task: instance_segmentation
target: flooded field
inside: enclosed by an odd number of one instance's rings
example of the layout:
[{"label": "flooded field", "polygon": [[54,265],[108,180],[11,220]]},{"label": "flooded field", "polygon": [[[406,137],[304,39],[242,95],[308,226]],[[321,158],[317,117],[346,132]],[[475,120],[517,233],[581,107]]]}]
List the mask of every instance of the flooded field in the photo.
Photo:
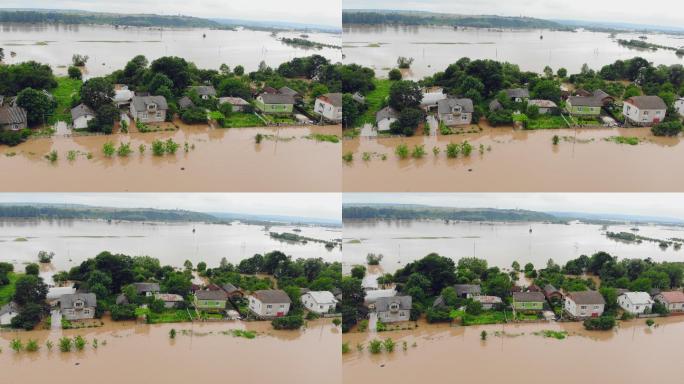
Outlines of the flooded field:
[{"label": "flooded field", "polygon": [[[3,351],[0,355],[0,370],[3,384],[35,384],[49,382],[56,384],[82,382],[79,378],[89,378],[104,384],[148,382],[163,383],[215,382],[266,383],[285,382],[320,383],[322,379],[327,383],[341,384],[340,329],[327,320],[308,321],[308,326],[300,331],[274,331],[269,322],[191,323],[157,325],[135,324],[130,322],[116,323],[106,322],[104,327],[83,330],[15,332],[0,332],[0,341]],[[59,338],[63,336],[75,337],[77,335],[84,337],[89,343],[83,351],[60,352],[57,346]],[[9,347],[9,341],[16,337],[22,339],[25,345],[28,339],[37,339],[42,348],[37,352],[14,352]],[[257,338],[248,339],[225,334],[233,329],[257,331]],[[47,350],[44,342],[49,339],[55,345],[52,351]],[[169,332],[174,327],[178,333],[175,339],[169,339]],[[99,341],[96,349],[90,344],[95,337]],[[315,364],[306,363],[315,360]]]},{"label": "flooded field", "polygon": [[0,225],[0,252],[3,261],[13,263],[23,270],[23,264],[37,261],[37,255],[40,250],[56,252],[51,264],[44,266],[43,275],[70,268],[106,250],[132,256],[145,255],[158,258],[162,265],[182,266],[185,260],[191,260],[195,265],[202,260],[212,267],[218,266],[223,257],[234,264],[255,254],[279,250],[295,258],[322,258],[327,261],[341,261],[341,251],[339,247],[329,250],[322,243],[312,242],[305,244],[284,242],[270,238],[269,232],[291,232],[297,227],[301,236],[330,241],[342,236],[340,228],[313,227],[273,226],[266,231],[264,226],[235,223],[231,225],[192,223],[109,222],[92,220],[1,220]]},{"label": "flooded field", "polygon": [[[231,68],[242,64],[247,72],[256,70],[261,60],[273,67],[297,57],[319,54],[333,61],[341,61],[341,53],[339,49],[324,48],[320,50],[310,50],[285,45],[271,36],[271,32],[247,30],[174,29],[123,27],[116,28],[102,25],[61,25],[0,23],[0,46],[4,46],[6,54],[5,62],[9,64],[31,60],[49,64],[57,74],[65,75],[73,54],[86,55],[90,57],[86,69],[86,77],[101,76],[123,68],[128,61],[137,55],[145,55],[150,61],[163,56],[178,56],[195,63],[201,69],[218,69],[220,65],[225,63]],[[341,39],[340,35],[309,32],[309,40],[339,47]],[[298,37],[298,32],[279,33],[277,37]],[[11,51],[17,55],[11,56]]]},{"label": "flooded field", "polygon": [[[179,130],[150,133],[131,133],[127,135],[56,137],[32,139],[15,147],[0,146],[0,172],[3,176],[2,191],[77,191],[82,192],[105,191],[113,192],[124,191],[206,192],[221,191],[308,191],[329,192],[341,190],[340,143],[321,142],[305,137],[315,133],[341,135],[341,126],[312,127],[215,129],[204,126],[180,126]],[[150,146],[155,139],[167,140],[169,137],[181,145],[175,155],[153,156]],[[118,147],[120,142],[130,143],[133,153],[126,157],[105,157],[102,147],[108,141]],[[54,149],[60,158],[54,163],[44,157]],[[254,143],[257,132],[267,136],[259,145]],[[147,147],[145,153],[140,154],[137,149],[141,143]],[[78,154],[74,160],[68,159],[69,150]],[[186,153],[183,146],[186,142],[189,148]]]},{"label": "flooded field", "polygon": [[[457,260],[461,258],[473,256],[487,260],[490,266],[509,267],[515,259],[522,265],[530,261],[537,267],[543,267],[550,257],[557,263],[562,264],[583,254],[590,255],[599,251],[605,251],[621,258],[651,258],[656,261],[684,261],[684,250],[674,250],[674,246],[662,250],[657,243],[645,241],[639,244],[622,242],[607,238],[601,225],[574,223],[569,224],[524,223],[454,222],[446,224],[442,221],[366,221],[344,220],[344,261],[346,266],[354,264],[365,264],[367,253],[383,254],[382,269],[390,273],[414,260],[419,259],[432,252]],[[636,235],[661,239],[684,238],[684,227],[654,226],[641,225]],[[629,232],[633,226],[612,225],[607,229],[613,232]]]},{"label": "flooded field", "polygon": [[[619,59],[624,60],[638,55],[656,64],[684,64],[684,58],[677,56],[672,50],[636,50],[618,45],[617,39],[638,39],[639,34],[619,33],[614,39],[607,33],[583,31],[569,32],[543,30],[522,30],[454,29],[450,27],[426,26],[373,26],[345,25],[343,33],[343,48],[346,62],[358,64],[374,68],[379,76],[386,77],[389,69],[395,67],[398,56],[411,57],[415,59],[410,71],[405,76],[412,79],[419,79],[442,70],[462,57],[474,59],[490,59],[518,64],[522,70],[541,73],[546,65],[555,70],[562,67],[566,68],[570,74],[579,72],[584,63],[596,70]],[[646,42],[678,48],[684,44],[682,37],[659,34],[649,34]]]},{"label": "flooded field", "polygon": [[[672,362],[679,349],[684,332],[684,318],[676,316],[668,319],[656,319],[656,327],[647,327],[643,319],[620,323],[618,330],[593,332],[583,330],[581,323],[554,323],[453,327],[420,323],[417,329],[409,331],[374,333],[351,333],[343,335],[343,341],[350,344],[351,352],[343,356],[343,371],[344,383],[378,382],[413,383],[417,375],[430,382],[449,382],[463,378],[469,383],[489,383],[500,380],[518,384],[554,383],[571,384],[590,376],[590,382],[620,383],[665,382],[681,375],[678,365]],[[389,337],[398,343],[394,352],[373,355],[366,349],[359,353],[355,346],[362,342],[366,347],[373,338],[383,339]],[[569,336],[562,340],[534,335],[543,330],[567,331]],[[486,341],[480,341],[480,334],[485,329],[489,335]],[[406,351],[401,347],[405,341],[407,345]]]},{"label": "flooded field", "polygon": [[[542,130],[534,131],[484,127],[482,132],[447,136],[417,136],[406,138],[357,138],[343,141],[343,153],[354,152],[353,162],[343,165],[343,190],[347,192],[360,191],[427,191],[432,192],[453,191],[506,191],[567,192],[582,191],[601,192],[612,191],[671,192],[684,190],[684,179],[676,176],[680,174],[679,159],[684,158],[684,146],[679,138],[652,137],[649,128],[595,128]],[[474,147],[471,157],[460,156],[456,159],[448,159],[444,150],[449,142],[459,143],[467,139]],[[426,155],[421,159],[399,159],[394,152],[399,143],[405,143],[411,149],[416,145],[425,145]],[[609,139],[615,136],[633,136],[642,139],[638,145],[617,144]],[[551,145],[554,134],[561,138],[558,145]],[[441,151],[436,158],[431,151],[437,145]],[[363,152],[371,153],[371,160],[363,161]],[[483,153],[478,152],[481,144],[485,149]],[[386,160],[381,160],[384,153]]]}]

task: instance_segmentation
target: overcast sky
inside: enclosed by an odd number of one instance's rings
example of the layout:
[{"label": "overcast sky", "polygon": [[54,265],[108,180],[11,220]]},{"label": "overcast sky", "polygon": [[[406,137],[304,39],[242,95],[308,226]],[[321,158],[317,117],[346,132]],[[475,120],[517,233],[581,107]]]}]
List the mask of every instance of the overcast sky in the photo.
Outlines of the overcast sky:
[{"label": "overcast sky", "polygon": [[118,0],[114,1],[104,0],[1,0],[0,4],[1,8],[35,8],[58,9],[73,9],[100,12],[131,13],[177,14],[207,18],[220,18],[291,22],[332,26],[340,27],[341,23],[341,0],[325,0],[321,1],[307,0],[191,0]]},{"label": "overcast sky", "polygon": [[522,209],[538,211],[564,211],[589,213],[641,215],[666,217],[684,219],[684,194],[664,194],[630,193],[621,194],[605,193],[588,194],[584,193],[542,193],[536,194],[530,193],[457,193],[453,194],[445,193],[378,194],[346,193],[343,198],[343,203],[376,203],[419,204],[437,206],[468,208],[481,208]]},{"label": "overcast sky", "polygon": [[130,208],[180,209],[193,211],[296,216],[341,221],[341,196],[337,193],[230,193],[223,194],[217,193],[185,193],[181,194],[173,193],[19,193],[2,193],[0,197],[0,203],[36,203],[81,204],[105,207]]},{"label": "overcast sky", "polygon": [[463,14],[482,14],[512,16],[524,16],[551,19],[569,19],[663,25],[681,27],[684,22],[684,14],[681,0],[654,0],[650,1],[636,0],[605,1],[589,0],[468,0],[412,0],[408,1],[394,0],[343,0],[343,8],[348,9],[376,9],[413,10]]}]

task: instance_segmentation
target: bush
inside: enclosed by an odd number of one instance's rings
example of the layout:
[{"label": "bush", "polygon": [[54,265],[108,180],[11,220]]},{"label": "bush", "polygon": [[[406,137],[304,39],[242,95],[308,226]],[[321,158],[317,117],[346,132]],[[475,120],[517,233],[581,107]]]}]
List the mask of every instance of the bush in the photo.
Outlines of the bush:
[{"label": "bush", "polygon": [[390,70],[388,74],[389,80],[396,81],[398,81],[402,79],[402,75],[400,70],[396,68]]},{"label": "bush", "polygon": [[678,121],[666,121],[668,122],[663,122],[656,125],[651,128],[653,135],[658,136],[677,136],[682,130],[682,123]]},{"label": "bush", "polygon": [[116,151],[114,144],[111,142],[107,142],[103,144],[103,154],[107,157],[112,157]]},{"label": "bush", "polygon": [[207,123],[207,115],[204,109],[200,107],[192,107],[185,110],[181,113],[181,119],[184,123],[189,124],[194,124]]},{"label": "bush", "polygon": [[59,348],[61,352],[70,352],[72,347],[72,340],[67,337],[63,337],[59,339]]},{"label": "bush", "polygon": [[448,143],[446,147],[446,151],[448,159],[449,158],[454,158],[458,157],[459,152],[460,154],[461,149],[460,145],[455,143]]},{"label": "bush", "polygon": [[409,154],[409,150],[407,146],[407,145],[402,143],[398,145],[395,149],[395,154],[401,159],[405,159],[407,158]]},{"label": "bush", "polygon": [[369,342],[369,348],[368,346],[369,351],[373,354],[378,354],[382,352],[383,346],[383,342],[379,340],[375,339]]},{"label": "bush", "polygon": [[25,265],[25,272],[27,273],[25,274],[38,276],[39,274],[39,268],[38,264],[32,263]]},{"label": "bush", "polygon": [[116,321],[127,320],[134,320],[136,317],[135,311],[136,307],[134,304],[127,304],[123,305],[111,305],[110,310],[112,320]]},{"label": "bush", "polygon": [[383,343],[385,351],[390,352],[390,353],[394,351],[396,344],[391,338],[387,338]]},{"label": "bush", "polygon": [[301,315],[289,315],[287,316],[279,317],[272,320],[272,325],[275,329],[282,330],[288,330],[299,329],[303,325],[304,321]]},{"label": "bush", "polygon": [[165,152],[165,147],[164,143],[160,140],[157,139],[152,142],[152,151],[154,156],[163,156]]},{"label": "bush", "polygon": [[450,312],[448,308],[431,308],[426,311],[426,320],[430,323],[449,322],[451,321]]},{"label": "bush", "polygon": [[588,319],[584,321],[583,325],[584,325],[585,329],[590,330],[609,330],[613,328],[616,324],[615,318],[612,316],[600,316],[602,317]]},{"label": "bush", "polygon": [[424,157],[426,153],[425,148],[425,146],[421,144],[421,145],[416,144],[413,149],[411,154],[413,158],[420,158]]},{"label": "bush", "polygon": [[68,74],[69,78],[79,80],[83,79],[82,78],[82,74],[79,68],[75,66],[69,66],[68,70]]},{"label": "bush", "polygon": [[646,325],[650,327],[654,325],[655,323],[656,322],[652,319],[647,319],[645,323],[646,323]]}]

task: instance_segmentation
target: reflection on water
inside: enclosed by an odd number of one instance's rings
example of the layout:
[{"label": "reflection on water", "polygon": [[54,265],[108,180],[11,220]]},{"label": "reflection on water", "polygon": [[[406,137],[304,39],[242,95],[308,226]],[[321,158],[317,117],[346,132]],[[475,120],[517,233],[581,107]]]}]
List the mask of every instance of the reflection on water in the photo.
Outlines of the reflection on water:
[{"label": "reflection on water", "polygon": [[[190,323],[157,325],[106,322],[104,327],[80,330],[17,332],[0,332],[0,343],[4,351],[0,355],[0,370],[3,384],[33,384],[49,382],[57,384],[79,382],[75,377],[96,379],[97,383],[148,382],[160,382],[177,384],[200,381],[207,382],[224,382],[223,378],[242,383],[274,383],[279,382],[320,383],[323,377],[326,383],[341,383],[340,332],[328,319],[308,322],[307,328],[300,331],[275,331],[269,322]],[[56,346],[60,336],[84,336],[90,344],[82,352],[61,353]],[[9,340],[19,336],[25,343],[29,338],[38,340],[42,349],[35,353],[14,353],[8,346]],[[252,340],[221,334],[232,329],[244,329],[256,331],[259,335]],[[179,332],[173,341],[167,335],[172,327]],[[51,352],[44,347],[49,338],[55,345]],[[91,343],[94,338],[98,339],[98,349],[92,348]],[[317,361],[313,365],[307,361]]]},{"label": "reflection on water", "polygon": [[[7,191],[175,191],[320,191],[339,191],[341,183],[340,144],[321,142],[304,138],[312,133],[340,134],[341,126],[278,128],[212,129],[205,126],[183,126],[174,132],[134,133],[123,135],[62,137],[33,139],[14,147],[0,146],[0,172],[3,176],[2,190]],[[151,143],[157,139],[165,140],[169,137],[181,145],[177,154],[158,157],[151,155]],[[103,144],[110,141],[117,146],[121,142],[130,143],[133,153],[128,157],[105,158],[102,151]],[[257,133],[278,136],[281,140],[265,140],[256,145],[254,138]],[[54,165],[44,158],[52,149],[58,151],[59,159]],[[68,151],[79,151],[76,160],[67,160]],[[140,143],[147,147],[145,154],[137,153]],[[191,149],[184,151],[183,144],[187,142]]]},{"label": "reflection on water", "polygon": [[[684,60],[671,50],[637,51],[617,44],[616,39],[638,39],[638,34],[620,33],[613,40],[608,33],[583,31],[575,32],[524,30],[513,30],[498,31],[483,29],[454,29],[449,27],[427,26],[348,26],[344,26],[343,43],[345,62],[355,63],[374,68],[379,75],[387,76],[387,68],[394,68],[399,55],[415,59],[408,77],[419,79],[443,70],[463,57],[504,61],[519,65],[522,70],[541,73],[546,65],[555,70],[564,67],[571,73],[579,73],[583,64],[587,63],[592,68],[596,70],[619,59],[623,60],[639,56],[657,64],[682,64]],[[682,46],[681,40],[675,36],[651,34],[647,41],[651,43],[673,47]],[[545,38],[539,39],[541,32]]]},{"label": "reflection on water", "polygon": [[[371,338],[367,333],[351,333],[343,335],[343,341],[349,342],[352,352],[343,356],[344,383],[374,382],[413,383],[416,371],[430,382],[451,382],[455,376],[467,378],[467,383],[491,383],[493,378],[503,378],[510,383],[577,383],[579,377],[591,377],[590,382],[631,383],[654,381],[665,382],[680,375],[678,364],[672,364],[672,356],[677,356],[684,333],[684,320],[681,316],[656,320],[657,326],[652,328],[646,326],[643,319],[620,323],[618,330],[604,332],[590,332],[583,330],[581,323],[552,323],[476,326],[470,327],[420,324],[416,330],[382,333],[381,338],[392,337],[399,344],[393,354],[372,355],[366,350],[357,353],[355,346],[359,343],[367,345]],[[565,330],[570,335],[562,341],[533,334],[542,330]],[[480,340],[481,330],[486,330],[489,336],[485,342]],[[401,346],[404,341],[409,347],[404,351]]]},{"label": "reflection on water", "polygon": [[[446,224],[442,221],[366,221],[344,220],[344,261],[346,265],[365,264],[367,253],[384,254],[382,265],[384,272],[393,272],[407,263],[420,258],[432,252],[457,260],[464,257],[476,257],[486,259],[490,266],[509,267],[515,259],[522,265],[530,261],[537,267],[544,267],[550,257],[560,265],[583,254],[590,255],[599,251],[605,251],[621,258],[651,258],[656,261],[684,261],[684,250],[676,251],[672,246],[663,251],[655,242],[644,242],[640,244],[619,242],[607,238],[600,225],[573,223],[569,224],[464,222],[453,222]],[[640,226],[639,235],[653,238],[664,239],[675,237],[684,238],[684,227]],[[614,232],[629,232],[633,225],[612,225],[607,229]],[[349,241],[354,239],[362,239],[359,243]]]},{"label": "reflection on water", "polygon": [[[282,44],[265,31],[240,30],[236,31],[200,29],[170,29],[123,27],[117,28],[101,25],[61,25],[0,23],[0,45],[5,47],[7,64],[32,60],[51,65],[57,74],[65,75],[73,54],[89,55],[86,76],[101,76],[123,68],[128,61],[137,55],[145,55],[150,61],[163,56],[178,56],[195,63],[199,68],[214,69],[225,63],[231,68],[241,64],[249,72],[257,69],[261,61],[272,67],[294,58],[314,54],[320,54],[334,62],[341,60],[341,52],[335,49],[307,50]],[[311,41],[340,46],[340,35],[320,33],[309,33]],[[282,37],[297,37],[297,32],[278,34]],[[16,52],[16,57],[10,57],[10,52]]]},{"label": "reflection on water", "polygon": [[[530,131],[507,128],[493,128],[484,126],[480,133],[432,137],[418,136],[406,138],[357,138],[343,141],[343,153],[354,152],[354,162],[343,167],[343,191],[453,191],[561,191],[565,192],[582,191],[634,191],[647,192],[680,191],[684,189],[684,179],[677,177],[666,177],[662,175],[678,175],[680,171],[677,159],[684,158],[684,146],[678,138],[652,137],[648,128],[625,128],[561,129]],[[450,142],[459,143],[466,139],[474,146],[473,154],[468,158],[447,159],[445,152],[446,145]],[[393,150],[401,143],[406,143],[410,149],[415,145],[424,145],[427,155],[421,159],[398,159]],[[612,136],[633,136],[645,139],[636,146],[618,144],[604,140]],[[368,161],[361,160],[364,152],[384,154],[388,157],[383,162],[379,155]],[[558,146],[551,145],[554,134],[562,138]],[[431,153],[434,146],[440,147],[441,152],[437,158]],[[480,145],[492,150],[478,153]]]}]

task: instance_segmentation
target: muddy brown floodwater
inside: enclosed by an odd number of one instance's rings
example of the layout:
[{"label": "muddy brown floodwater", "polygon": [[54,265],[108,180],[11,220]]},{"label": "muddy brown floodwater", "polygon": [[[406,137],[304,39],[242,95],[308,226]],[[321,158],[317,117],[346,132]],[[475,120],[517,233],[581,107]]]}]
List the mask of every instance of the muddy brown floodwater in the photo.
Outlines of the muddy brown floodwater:
[{"label": "muddy brown floodwater", "polygon": [[[477,326],[430,325],[421,321],[417,329],[410,331],[384,332],[379,334],[351,333],[343,335],[343,341],[350,343],[351,351],[343,356],[343,371],[344,383],[371,383],[384,382],[397,384],[415,383],[417,377],[426,382],[445,382],[490,383],[502,381],[515,384],[531,384],[542,383],[573,384],[579,382],[604,383],[621,383],[670,382],[681,375],[681,367],[676,361],[684,334],[684,317],[680,316],[656,320],[656,326],[649,328],[642,319],[621,323],[617,330],[590,332],[583,330],[581,323],[547,323]],[[374,338],[384,339],[390,336],[397,344],[395,352],[373,355],[366,349],[359,353],[356,348],[357,342],[366,345]],[[533,334],[543,330],[567,331],[569,336],[562,340]],[[482,329],[489,333],[486,341],[480,341]],[[402,347],[404,340],[408,344],[405,352]],[[497,331],[506,333],[497,335]]]},{"label": "muddy brown floodwater", "polygon": [[[648,128],[598,128],[541,130],[533,131],[483,127],[482,132],[456,135],[431,137],[417,136],[406,138],[357,138],[343,141],[343,153],[354,152],[353,162],[343,165],[343,188],[345,192],[365,191],[442,192],[475,191],[479,192],[496,191],[574,192],[578,191],[601,192],[605,191],[636,192],[656,191],[661,192],[684,190],[684,180],[679,161],[684,158],[684,146],[679,138],[652,137]],[[450,142],[459,143],[467,139],[474,147],[471,157],[446,158],[445,147]],[[425,144],[426,156],[421,159],[398,159],[393,150],[401,143],[406,143],[410,150],[415,145]],[[643,139],[638,145],[618,144],[606,139],[614,136],[631,136]],[[551,140],[555,134],[562,138],[555,147]],[[436,145],[442,150],[438,156],[433,156],[432,149]],[[481,154],[478,149],[481,144],[492,149]],[[371,160],[363,161],[363,152],[371,153]],[[382,154],[386,154],[386,160],[382,160]]]},{"label": "muddy brown floodwater", "polygon": [[[153,133],[132,133],[124,135],[60,137],[32,139],[15,147],[0,146],[0,172],[3,176],[2,191],[76,191],[80,192],[119,191],[213,192],[266,191],[332,192],[341,190],[340,144],[303,138],[313,133],[341,135],[341,126],[278,128],[250,128],[216,129],[205,127],[181,126],[179,130]],[[156,139],[165,140],[169,138],[180,144],[177,154],[158,157],[152,155],[151,144]],[[129,157],[106,158],[102,151],[103,144],[110,141],[118,147],[120,142],[130,143],[133,151]],[[54,149],[60,158],[53,164],[44,157]],[[271,136],[256,145],[254,138],[257,133]],[[75,160],[68,160],[67,153],[72,150],[80,153]],[[141,155],[138,151],[139,144],[146,144],[147,150]],[[185,152],[183,146],[186,142],[195,148]],[[93,158],[86,158],[89,152]]]},{"label": "muddy brown floodwater", "polygon": [[[94,382],[105,384],[132,383],[157,383],[180,384],[193,382],[286,383],[341,383],[340,330],[328,320],[308,321],[308,327],[300,331],[274,331],[269,322],[231,323],[185,323],[158,325],[106,322],[104,327],[79,330],[63,330],[22,332],[0,332],[0,370],[3,384],[20,384]],[[61,336],[75,337],[82,335],[89,342],[84,351],[64,353],[59,351],[58,341]],[[42,348],[37,352],[15,352],[9,348],[9,341],[16,337],[22,339],[25,345],[29,339],[37,339]],[[245,329],[259,332],[255,339],[247,339],[221,333],[232,329]],[[55,344],[52,351],[47,350],[44,342],[49,339]],[[169,339],[169,332],[173,327],[178,333],[174,340]],[[94,338],[98,339],[98,348],[94,349],[91,343]]]}]

